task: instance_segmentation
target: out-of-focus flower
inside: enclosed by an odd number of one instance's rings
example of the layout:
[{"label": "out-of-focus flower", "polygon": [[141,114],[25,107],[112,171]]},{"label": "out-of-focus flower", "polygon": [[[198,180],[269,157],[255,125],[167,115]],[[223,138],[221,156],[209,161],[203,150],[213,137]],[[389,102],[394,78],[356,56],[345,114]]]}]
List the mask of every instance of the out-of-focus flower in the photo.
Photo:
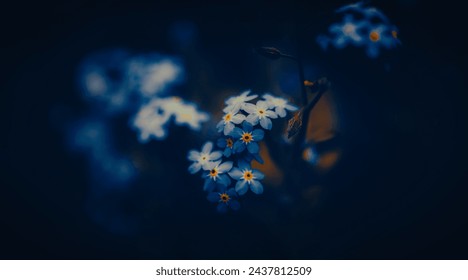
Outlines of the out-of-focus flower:
[{"label": "out-of-focus flower", "polygon": [[219,132],[223,131],[224,135],[228,135],[231,133],[235,126],[235,124],[239,124],[243,122],[244,121],[246,117],[237,110],[238,111],[232,110],[234,111],[229,111],[224,115],[222,120],[216,126]]},{"label": "out-of-focus flower", "polygon": [[250,103],[246,103],[244,110],[249,114],[245,120],[254,126],[259,123],[265,129],[270,130],[272,127],[272,123],[271,118],[275,119],[278,117],[276,113],[270,110],[270,106],[267,102],[260,100],[254,105]]},{"label": "out-of-focus flower", "polygon": [[245,120],[243,123],[242,129],[238,127],[234,128],[230,136],[237,141],[234,144],[233,149],[235,153],[239,153],[245,150],[246,147],[250,153],[255,154],[259,152],[259,146],[257,142],[262,140],[264,136],[264,131],[260,129],[253,130],[253,126]]},{"label": "out-of-focus flower", "polygon": [[366,21],[355,21],[352,15],[346,15],[341,23],[337,23],[333,24],[329,27],[330,36],[321,35],[317,37],[317,41],[323,49],[327,49],[329,44],[332,44],[335,48],[340,49],[345,47],[350,44],[355,46],[359,46],[363,44],[365,40],[365,36],[363,33],[363,29],[367,23]]},{"label": "out-of-focus flower", "polygon": [[204,191],[210,191],[216,188],[217,183],[218,184],[225,187],[230,185],[231,181],[227,175],[227,174],[231,169],[233,165],[232,161],[225,162],[219,161],[209,162],[202,168],[206,171],[202,176],[206,178],[204,186]]},{"label": "out-of-focus flower", "polygon": [[103,107],[105,113],[112,114],[119,113],[127,109],[129,105],[129,92],[127,89],[127,82],[125,78],[125,63],[130,55],[126,51],[118,49],[113,49],[92,54],[85,58],[78,69],[77,79],[80,91],[84,98],[88,101]]},{"label": "out-of-focus flower", "polygon": [[134,58],[129,61],[127,68],[130,89],[135,90],[143,96],[146,97],[151,97],[156,95],[160,95],[170,86],[183,80],[184,75],[183,72],[183,68],[178,60],[172,57],[154,54]]},{"label": "out-of-focus flower", "polygon": [[366,46],[366,52],[369,57],[374,58],[378,56],[381,47],[388,49],[393,48],[400,43],[397,36],[398,34],[396,27],[382,24],[375,25],[369,26],[368,31],[368,38]]},{"label": "out-of-focus flower", "polygon": [[[365,7],[363,2],[356,3],[344,6],[335,11],[338,13],[344,13],[343,22],[330,25],[329,35],[318,35],[317,42],[323,49],[327,49],[330,44],[336,48],[341,49],[351,44],[352,45],[365,48],[367,55],[371,58],[376,58],[379,54],[381,46],[387,49],[395,48],[400,42],[398,38],[398,31],[396,27],[390,24],[388,18],[378,9],[374,7]],[[353,19],[355,15],[363,19],[357,20]]]},{"label": "out-of-focus flower", "polygon": [[223,137],[218,139],[217,142],[217,146],[223,149],[224,149],[223,154],[226,157],[230,157],[233,152],[234,141],[231,136],[230,138],[229,136],[227,137]]},{"label": "out-of-focus flower", "polygon": [[240,204],[237,200],[237,195],[236,191],[232,188],[228,189],[229,190],[218,192],[210,192],[207,197],[209,201],[214,203],[218,203],[217,207],[217,211],[221,213],[225,213],[228,209],[231,209],[236,211],[240,208]]},{"label": "out-of-focus flower", "polygon": [[245,108],[245,105],[250,103],[245,103],[252,100],[258,97],[258,95],[249,95],[251,90],[247,90],[237,96],[231,97],[230,98],[226,100],[225,104],[228,106],[223,109],[223,112],[227,113],[230,112],[236,112],[240,110]]},{"label": "out-of-focus flower", "polygon": [[201,151],[199,152],[194,150],[190,150],[187,159],[194,162],[189,166],[189,171],[192,175],[193,174],[197,172],[201,169],[208,170],[209,167],[207,163],[218,160],[222,157],[222,153],[219,151],[213,151],[212,153],[213,143],[211,142],[206,142],[202,147]]},{"label": "out-of-focus flower", "polygon": [[239,161],[238,168],[234,167],[229,173],[230,177],[238,181],[235,186],[236,191],[239,195],[243,195],[248,191],[249,187],[253,193],[259,194],[263,193],[263,185],[258,181],[264,179],[264,174],[257,170],[250,167],[250,165],[242,161]]},{"label": "out-of-focus flower", "polygon": [[164,139],[167,135],[166,128],[171,117],[175,117],[175,123],[178,125],[185,125],[194,130],[200,130],[202,122],[206,122],[209,118],[208,114],[198,111],[195,105],[184,101],[178,97],[169,97],[165,98],[154,98],[147,104],[141,107],[134,120],[133,125],[139,132],[139,139],[143,142],[147,142],[152,137],[158,140]]},{"label": "out-of-focus flower", "polygon": [[287,100],[283,98],[277,97],[275,97],[269,94],[265,94],[262,96],[268,105],[269,109],[274,109],[276,114],[280,117],[285,117],[287,114],[286,110],[292,111],[296,111],[298,109],[296,106],[289,104]]}]

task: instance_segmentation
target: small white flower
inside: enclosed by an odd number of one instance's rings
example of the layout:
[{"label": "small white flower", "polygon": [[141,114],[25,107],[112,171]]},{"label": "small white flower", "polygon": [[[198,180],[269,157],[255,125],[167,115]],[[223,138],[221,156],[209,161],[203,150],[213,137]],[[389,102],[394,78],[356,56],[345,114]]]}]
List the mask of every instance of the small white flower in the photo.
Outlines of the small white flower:
[{"label": "small white flower", "polygon": [[289,104],[287,100],[283,98],[277,97],[275,97],[269,94],[265,94],[262,96],[269,106],[270,109],[274,109],[276,114],[280,117],[285,117],[287,113],[286,110],[292,111],[296,111],[298,109],[296,106]]},{"label": "small white flower", "polygon": [[235,127],[235,124],[239,124],[243,122],[244,121],[246,117],[242,114],[237,111],[229,111],[224,115],[222,120],[216,126],[219,132],[223,131],[224,135],[228,135],[232,132]]},{"label": "small white flower", "polygon": [[229,105],[223,109],[223,112],[227,113],[233,111],[237,112],[238,111],[245,108],[246,102],[250,101],[258,97],[258,95],[250,95],[249,97],[250,91],[250,90],[244,92],[237,96],[231,97],[227,100],[226,99],[225,105]]},{"label": "small white flower", "polygon": [[211,142],[206,142],[203,146],[200,152],[193,150],[189,151],[187,159],[194,162],[190,165],[189,170],[190,173],[193,174],[197,172],[202,168],[207,171],[211,165],[210,164],[210,163],[219,159],[222,157],[222,152],[218,151],[211,152],[211,151],[213,147],[213,143]]},{"label": "small white flower", "polygon": [[167,135],[166,127],[171,117],[175,116],[175,123],[178,125],[186,125],[195,130],[200,130],[202,122],[206,122],[209,118],[208,114],[198,111],[195,105],[184,102],[180,97],[169,97],[165,98],[154,98],[147,104],[142,107],[137,114],[134,121],[134,126],[138,129],[140,134],[139,137],[141,141],[148,141],[152,136],[158,140],[164,139]]},{"label": "small white flower", "polygon": [[249,114],[246,119],[247,122],[254,126],[260,122],[261,127],[268,130],[272,129],[272,122],[270,118],[277,118],[277,114],[269,109],[269,105],[267,102],[260,100],[254,105],[250,103],[246,103],[244,110]]}]

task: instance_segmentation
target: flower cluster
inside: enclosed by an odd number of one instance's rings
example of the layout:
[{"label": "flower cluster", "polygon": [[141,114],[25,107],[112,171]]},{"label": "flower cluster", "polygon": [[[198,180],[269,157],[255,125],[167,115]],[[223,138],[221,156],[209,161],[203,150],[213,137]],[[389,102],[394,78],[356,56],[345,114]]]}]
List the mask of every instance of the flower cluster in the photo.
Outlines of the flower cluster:
[{"label": "flower cluster", "polygon": [[264,94],[255,104],[250,102],[256,99],[259,95],[251,95],[250,91],[246,91],[237,96],[231,97],[225,101],[226,106],[223,110],[224,115],[217,125],[218,132],[223,135],[216,142],[221,151],[213,151],[213,142],[206,142],[200,151],[189,150],[188,160],[193,161],[188,170],[192,175],[202,170],[202,177],[205,181],[203,188],[208,194],[207,199],[218,204],[217,208],[218,212],[225,212],[229,209],[238,210],[240,206],[238,197],[246,194],[249,190],[256,194],[263,194],[263,186],[261,182],[265,175],[258,170],[252,168],[252,160],[263,163],[263,161],[259,154],[260,149],[259,142],[264,139],[265,130],[272,130],[272,119],[286,117],[287,111],[294,111],[298,108],[290,104],[285,99],[268,94]]},{"label": "flower cluster", "polygon": [[134,127],[138,130],[140,141],[147,142],[152,137],[158,140],[164,139],[167,135],[167,127],[171,118],[174,118],[176,125],[185,125],[194,130],[200,130],[201,126],[201,123],[207,121],[209,118],[208,114],[203,112],[198,111],[195,105],[184,101],[180,97],[171,96],[173,97],[159,98],[153,98],[145,105],[141,107],[133,121]]},{"label": "flower cluster", "polygon": [[381,48],[391,49],[397,46],[400,42],[398,38],[398,29],[390,23],[388,19],[381,11],[374,7],[367,7],[361,2],[348,5],[339,8],[336,12],[343,15],[342,22],[333,24],[329,28],[329,35],[319,35],[316,40],[322,48],[326,50],[330,44],[339,50],[349,45],[353,45],[359,47],[364,47],[368,56],[374,58],[378,56]]}]

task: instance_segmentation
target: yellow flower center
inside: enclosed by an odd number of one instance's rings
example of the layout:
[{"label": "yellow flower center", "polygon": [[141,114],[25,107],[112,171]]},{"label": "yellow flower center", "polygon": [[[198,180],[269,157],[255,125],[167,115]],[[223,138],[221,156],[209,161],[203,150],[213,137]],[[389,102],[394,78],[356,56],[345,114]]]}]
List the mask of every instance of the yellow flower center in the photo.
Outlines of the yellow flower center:
[{"label": "yellow flower center", "polygon": [[244,132],[241,138],[241,140],[245,143],[250,143],[253,139],[253,138],[250,132]]},{"label": "yellow flower center", "polygon": [[233,140],[231,138],[227,138],[226,141],[226,143],[227,147],[232,148],[233,146]]},{"label": "yellow flower center", "polygon": [[226,114],[224,117],[224,121],[226,122],[230,122],[232,118],[232,116],[229,112],[229,114]]},{"label": "yellow flower center", "polygon": [[391,32],[393,38],[397,39],[398,37],[398,32],[394,30],[394,31]]},{"label": "yellow flower center", "polygon": [[213,178],[217,177],[218,173],[217,169],[215,168],[211,170],[209,174],[209,176]]},{"label": "yellow flower center", "polygon": [[251,181],[253,179],[253,175],[251,171],[245,171],[243,175],[243,179],[246,181]]},{"label": "yellow flower center", "polygon": [[226,203],[230,200],[230,196],[226,193],[222,193],[221,195],[220,193],[220,201],[224,203]]},{"label": "yellow flower center", "polygon": [[376,42],[380,40],[380,34],[378,32],[374,31],[372,31],[371,33],[370,31],[369,37],[372,42]]}]

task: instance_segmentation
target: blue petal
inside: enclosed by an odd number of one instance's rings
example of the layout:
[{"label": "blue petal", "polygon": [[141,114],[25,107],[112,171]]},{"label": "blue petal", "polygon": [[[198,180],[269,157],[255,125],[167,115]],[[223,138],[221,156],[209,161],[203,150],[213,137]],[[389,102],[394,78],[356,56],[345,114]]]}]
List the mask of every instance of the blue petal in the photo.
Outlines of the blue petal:
[{"label": "blue petal", "polygon": [[[253,128],[253,126],[248,122],[243,122],[243,130],[246,132],[251,132]],[[241,135],[242,137],[242,134]]]},{"label": "blue petal", "polygon": [[253,180],[252,180],[250,185],[250,189],[256,194],[262,194],[263,192],[263,186],[259,181]]},{"label": "blue petal", "polygon": [[262,180],[264,178],[264,174],[261,172],[255,169],[254,169],[252,173],[253,173],[254,178],[257,180]]},{"label": "blue petal", "polygon": [[241,171],[242,170],[246,170],[246,169],[250,170],[251,168],[250,164],[246,161],[240,160],[238,163],[238,165]]},{"label": "blue petal", "polygon": [[230,185],[231,181],[229,178],[226,174],[223,174],[219,175],[218,179],[218,183],[224,186],[226,186]]},{"label": "blue petal", "polygon": [[209,193],[207,197],[208,201],[213,202],[219,202],[220,198],[219,194],[215,192],[210,192],[212,193]]},{"label": "blue petal", "polygon": [[240,141],[236,141],[233,148],[236,153],[239,153],[245,150],[245,146],[246,146],[243,142],[239,140]]},{"label": "blue petal", "polygon": [[236,191],[232,188],[231,188],[226,192],[231,198],[236,197],[237,197],[237,195]]},{"label": "blue petal", "polygon": [[231,148],[228,147],[224,149],[223,155],[226,157],[230,157],[232,153],[232,152]]},{"label": "blue petal", "polygon": [[264,162],[264,161],[258,153],[254,154],[252,154],[255,160],[260,163],[263,164]]},{"label": "blue petal", "polygon": [[216,185],[216,183],[215,183],[210,179],[206,179],[203,188],[204,191],[213,191],[215,189]]},{"label": "blue petal", "polygon": [[254,140],[255,141],[261,141],[264,137],[264,131],[261,129],[256,129],[252,132],[252,136]]},{"label": "blue petal", "polygon": [[219,138],[217,141],[217,146],[221,148],[225,148],[227,144],[226,139],[227,138]]},{"label": "blue petal", "polygon": [[242,178],[243,174],[243,173],[239,168],[235,168],[235,167],[228,173],[231,177],[232,178],[236,180],[240,180]]},{"label": "blue petal", "polygon": [[240,206],[240,203],[236,200],[232,200],[229,202],[229,206],[232,210],[236,211],[239,210]]},{"label": "blue petal", "polygon": [[218,212],[223,213],[227,212],[228,208],[228,206],[224,203],[220,203],[219,205],[218,203],[217,210]]},{"label": "blue petal", "polygon": [[235,187],[236,192],[240,195],[244,195],[248,190],[248,185],[246,181],[244,180],[240,181],[238,181]]},{"label": "blue petal", "polygon": [[259,149],[259,145],[255,142],[252,142],[247,145],[247,147],[249,152],[253,154],[258,153]]},{"label": "blue petal", "polygon": [[237,127],[236,126],[230,134],[230,136],[231,136],[236,139],[240,139],[242,137],[243,133],[242,129],[241,129]]}]

